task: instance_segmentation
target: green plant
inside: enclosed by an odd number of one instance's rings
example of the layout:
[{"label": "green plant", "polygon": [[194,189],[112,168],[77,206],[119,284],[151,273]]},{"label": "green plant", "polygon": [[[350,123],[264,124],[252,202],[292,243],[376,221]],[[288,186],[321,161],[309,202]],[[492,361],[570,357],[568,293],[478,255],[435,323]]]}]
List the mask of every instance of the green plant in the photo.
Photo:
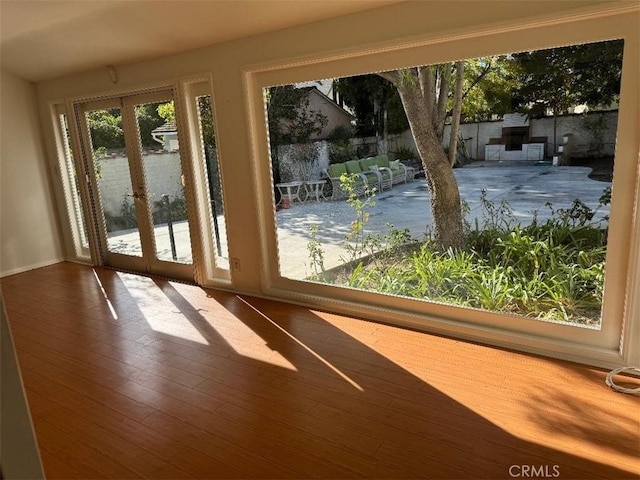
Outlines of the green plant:
[{"label": "green plant", "polygon": [[136,228],[137,226],[136,208],[134,204],[130,202],[128,197],[125,195],[121,206],[120,215],[120,219],[122,227],[126,229]]},{"label": "green plant", "polygon": [[379,236],[366,233],[364,228],[369,219],[370,214],[369,210],[375,206],[375,201],[376,189],[367,187],[365,189],[363,199],[358,195],[358,191],[356,187],[356,183],[358,176],[354,174],[349,175],[344,174],[340,176],[341,187],[348,195],[347,202],[354,211],[355,215],[355,219],[351,222],[350,231],[345,237],[343,244],[348,254],[347,259],[341,258],[345,262],[352,262],[360,258],[366,253],[372,254],[379,246]]},{"label": "green plant", "polygon": [[481,190],[480,200],[483,211],[483,229],[503,229],[507,230],[512,228],[515,222],[513,211],[507,201],[503,199],[498,205],[488,199],[486,189]]},{"label": "green plant", "polygon": [[345,125],[338,125],[328,134],[327,141],[333,145],[342,146],[348,146],[350,142],[354,135],[354,131],[352,127]]},{"label": "green plant", "polygon": [[121,203],[119,215],[113,215],[105,211],[104,216],[106,227],[108,233],[112,232],[137,228],[138,224],[137,221],[135,205],[130,201],[128,196],[125,194]]},{"label": "green plant", "polygon": [[329,164],[339,163],[343,163],[350,160],[357,159],[358,157],[357,147],[350,145],[343,146],[335,145],[330,144],[328,149],[329,155]]},{"label": "green plant", "polygon": [[309,227],[309,234],[311,239],[306,246],[309,253],[309,260],[310,258],[309,266],[313,272],[309,279],[313,281],[323,281],[325,272],[324,261],[324,250],[322,249],[322,245],[318,237],[318,225],[313,225]]},{"label": "green plant", "polygon": [[[340,277],[331,277],[322,268],[323,280],[343,283],[351,287],[451,304],[556,321],[587,323],[598,322],[604,286],[606,243],[606,227],[593,220],[592,210],[578,199],[567,209],[552,209],[551,219],[540,223],[535,215],[532,224],[522,226],[516,222],[507,202],[494,203],[486,198],[486,191],[481,196],[485,219],[468,230],[465,248],[442,251],[429,239],[419,246],[406,230],[398,230],[387,223],[387,233],[383,236],[364,233],[371,198],[350,198],[356,217],[345,240],[349,257],[343,260],[347,269]],[[611,191],[604,190],[600,204],[606,204]],[[346,180],[348,189],[354,185]]]},{"label": "green plant", "polygon": [[359,158],[358,157],[357,147],[351,143],[354,133],[354,131],[352,127],[344,125],[337,125],[331,132],[327,138],[329,144],[328,148],[329,158],[329,164],[339,163],[343,163],[350,160]]},{"label": "green plant", "polygon": [[184,195],[179,196],[176,196],[167,203],[166,199],[159,200],[154,202],[153,218],[155,224],[163,223],[167,223],[170,217],[173,222],[187,220],[187,214],[186,203]]},{"label": "green plant", "polygon": [[405,146],[401,146],[396,148],[396,149],[393,153],[395,154],[395,158],[398,159],[412,163],[420,163],[421,161],[419,155],[415,149],[410,147]]},{"label": "green plant", "polygon": [[[102,176],[103,161],[107,154],[107,149],[104,147],[99,147],[94,150],[94,166],[96,179],[101,180]],[[75,168],[74,171],[75,173]]]}]

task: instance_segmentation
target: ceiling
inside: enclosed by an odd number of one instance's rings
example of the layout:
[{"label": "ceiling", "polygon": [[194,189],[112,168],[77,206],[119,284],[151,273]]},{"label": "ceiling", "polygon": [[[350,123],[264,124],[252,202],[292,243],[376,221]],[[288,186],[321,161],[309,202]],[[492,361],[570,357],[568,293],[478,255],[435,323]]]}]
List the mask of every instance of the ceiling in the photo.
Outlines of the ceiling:
[{"label": "ceiling", "polygon": [[36,82],[108,65],[122,65],[262,33],[268,32],[388,5],[400,0],[66,0],[0,0],[0,47],[2,68],[29,81]]}]

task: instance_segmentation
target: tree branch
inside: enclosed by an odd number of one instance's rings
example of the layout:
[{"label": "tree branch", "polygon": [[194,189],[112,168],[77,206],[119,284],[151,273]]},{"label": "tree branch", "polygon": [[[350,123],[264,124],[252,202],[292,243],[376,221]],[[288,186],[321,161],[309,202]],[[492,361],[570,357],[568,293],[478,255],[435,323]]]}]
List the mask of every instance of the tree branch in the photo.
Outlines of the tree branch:
[{"label": "tree branch", "polygon": [[462,96],[463,101],[464,100],[472,89],[490,72],[492,65],[492,59],[489,59],[489,64],[485,66],[477,77],[473,80],[469,86],[465,91]]},{"label": "tree branch", "polygon": [[381,77],[391,82],[394,86],[398,87],[402,77],[399,70],[392,70],[394,71],[381,72],[377,72],[376,74]]},{"label": "tree branch", "polygon": [[438,99],[436,114],[433,118],[435,122],[434,124],[439,140],[442,140],[444,127],[444,123],[446,116],[446,108],[449,94],[450,82],[453,64],[449,63],[438,66],[440,74],[439,88],[437,93]]},{"label": "tree branch", "polygon": [[456,73],[456,82],[454,96],[454,105],[452,117],[452,121],[450,134],[449,155],[449,161],[452,168],[456,162],[457,156],[458,129],[459,129],[462,106],[462,93],[464,81],[464,75],[465,61],[459,61],[455,63]]},{"label": "tree branch", "polygon": [[435,82],[430,65],[417,68],[418,72],[417,71],[421,91],[430,116],[431,116],[435,106]]}]

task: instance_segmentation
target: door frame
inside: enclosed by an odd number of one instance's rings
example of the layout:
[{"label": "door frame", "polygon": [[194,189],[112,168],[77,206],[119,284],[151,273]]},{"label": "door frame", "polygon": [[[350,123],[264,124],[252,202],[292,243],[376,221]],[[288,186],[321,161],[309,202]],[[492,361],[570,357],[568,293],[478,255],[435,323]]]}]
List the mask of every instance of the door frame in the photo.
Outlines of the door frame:
[{"label": "door frame", "polygon": [[[96,242],[96,260],[99,265],[138,273],[158,275],[182,280],[195,281],[193,255],[198,239],[193,236],[197,230],[192,223],[197,220],[187,204],[187,214],[192,254],[192,263],[186,264],[159,260],[156,255],[153,221],[150,208],[142,157],[142,150],[135,110],[135,105],[173,101],[176,109],[176,126],[179,140],[183,132],[180,125],[179,104],[175,90],[171,88],[162,88],[153,91],[125,94],[95,100],[79,101],[74,104],[76,120],[80,138],[83,163],[91,201],[91,220],[87,226],[92,230],[91,238]],[[87,112],[107,108],[120,108],[129,170],[142,251],[141,257],[121,254],[109,251],[103,210],[93,157],[93,149],[86,117]],[[185,197],[191,196],[189,175],[185,173],[189,165],[186,148],[181,148],[179,152],[181,169],[187,180],[185,184]]]}]

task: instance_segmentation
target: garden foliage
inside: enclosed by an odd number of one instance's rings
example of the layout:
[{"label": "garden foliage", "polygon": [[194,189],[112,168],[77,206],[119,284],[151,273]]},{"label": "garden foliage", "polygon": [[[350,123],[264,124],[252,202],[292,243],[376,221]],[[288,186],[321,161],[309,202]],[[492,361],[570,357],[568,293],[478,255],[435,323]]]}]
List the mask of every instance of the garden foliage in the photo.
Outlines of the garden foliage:
[{"label": "garden foliage", "polygon": [[[569,209],[555,209],[549,203],[550,218],[539,222],[537,214],[530,225],[518,224],[507,201],[496,204],[488,200],[484,191],[480,194],[483,211],[482,220],[466,224],[466,240],[463,248],[441,250],[428,238],[422,242],[411,238],[408,231],[399,231],[389,224],[386,234],[365,232],[369,208],[373,206],[374,192],[368,192],[363,199],[349,198],[355,214],[351,230],[344,239],[348,258],[343,258],[344,266],[327,273],[322,264],[322,251],[318,242],[313,243],[318,227],[313,232],[309,250],[313,274],[310,279],[354,288],[454,305],[551,320],[593,325],[599,323],[603,295],[607,236],[607,218],[598,222],[594,221],[595,211],[576,198]],[[610,189],[606,189],[600,199],[600,207],[610,202]],[[347,177],[345,183],[348,189],[349,181]]]}]

